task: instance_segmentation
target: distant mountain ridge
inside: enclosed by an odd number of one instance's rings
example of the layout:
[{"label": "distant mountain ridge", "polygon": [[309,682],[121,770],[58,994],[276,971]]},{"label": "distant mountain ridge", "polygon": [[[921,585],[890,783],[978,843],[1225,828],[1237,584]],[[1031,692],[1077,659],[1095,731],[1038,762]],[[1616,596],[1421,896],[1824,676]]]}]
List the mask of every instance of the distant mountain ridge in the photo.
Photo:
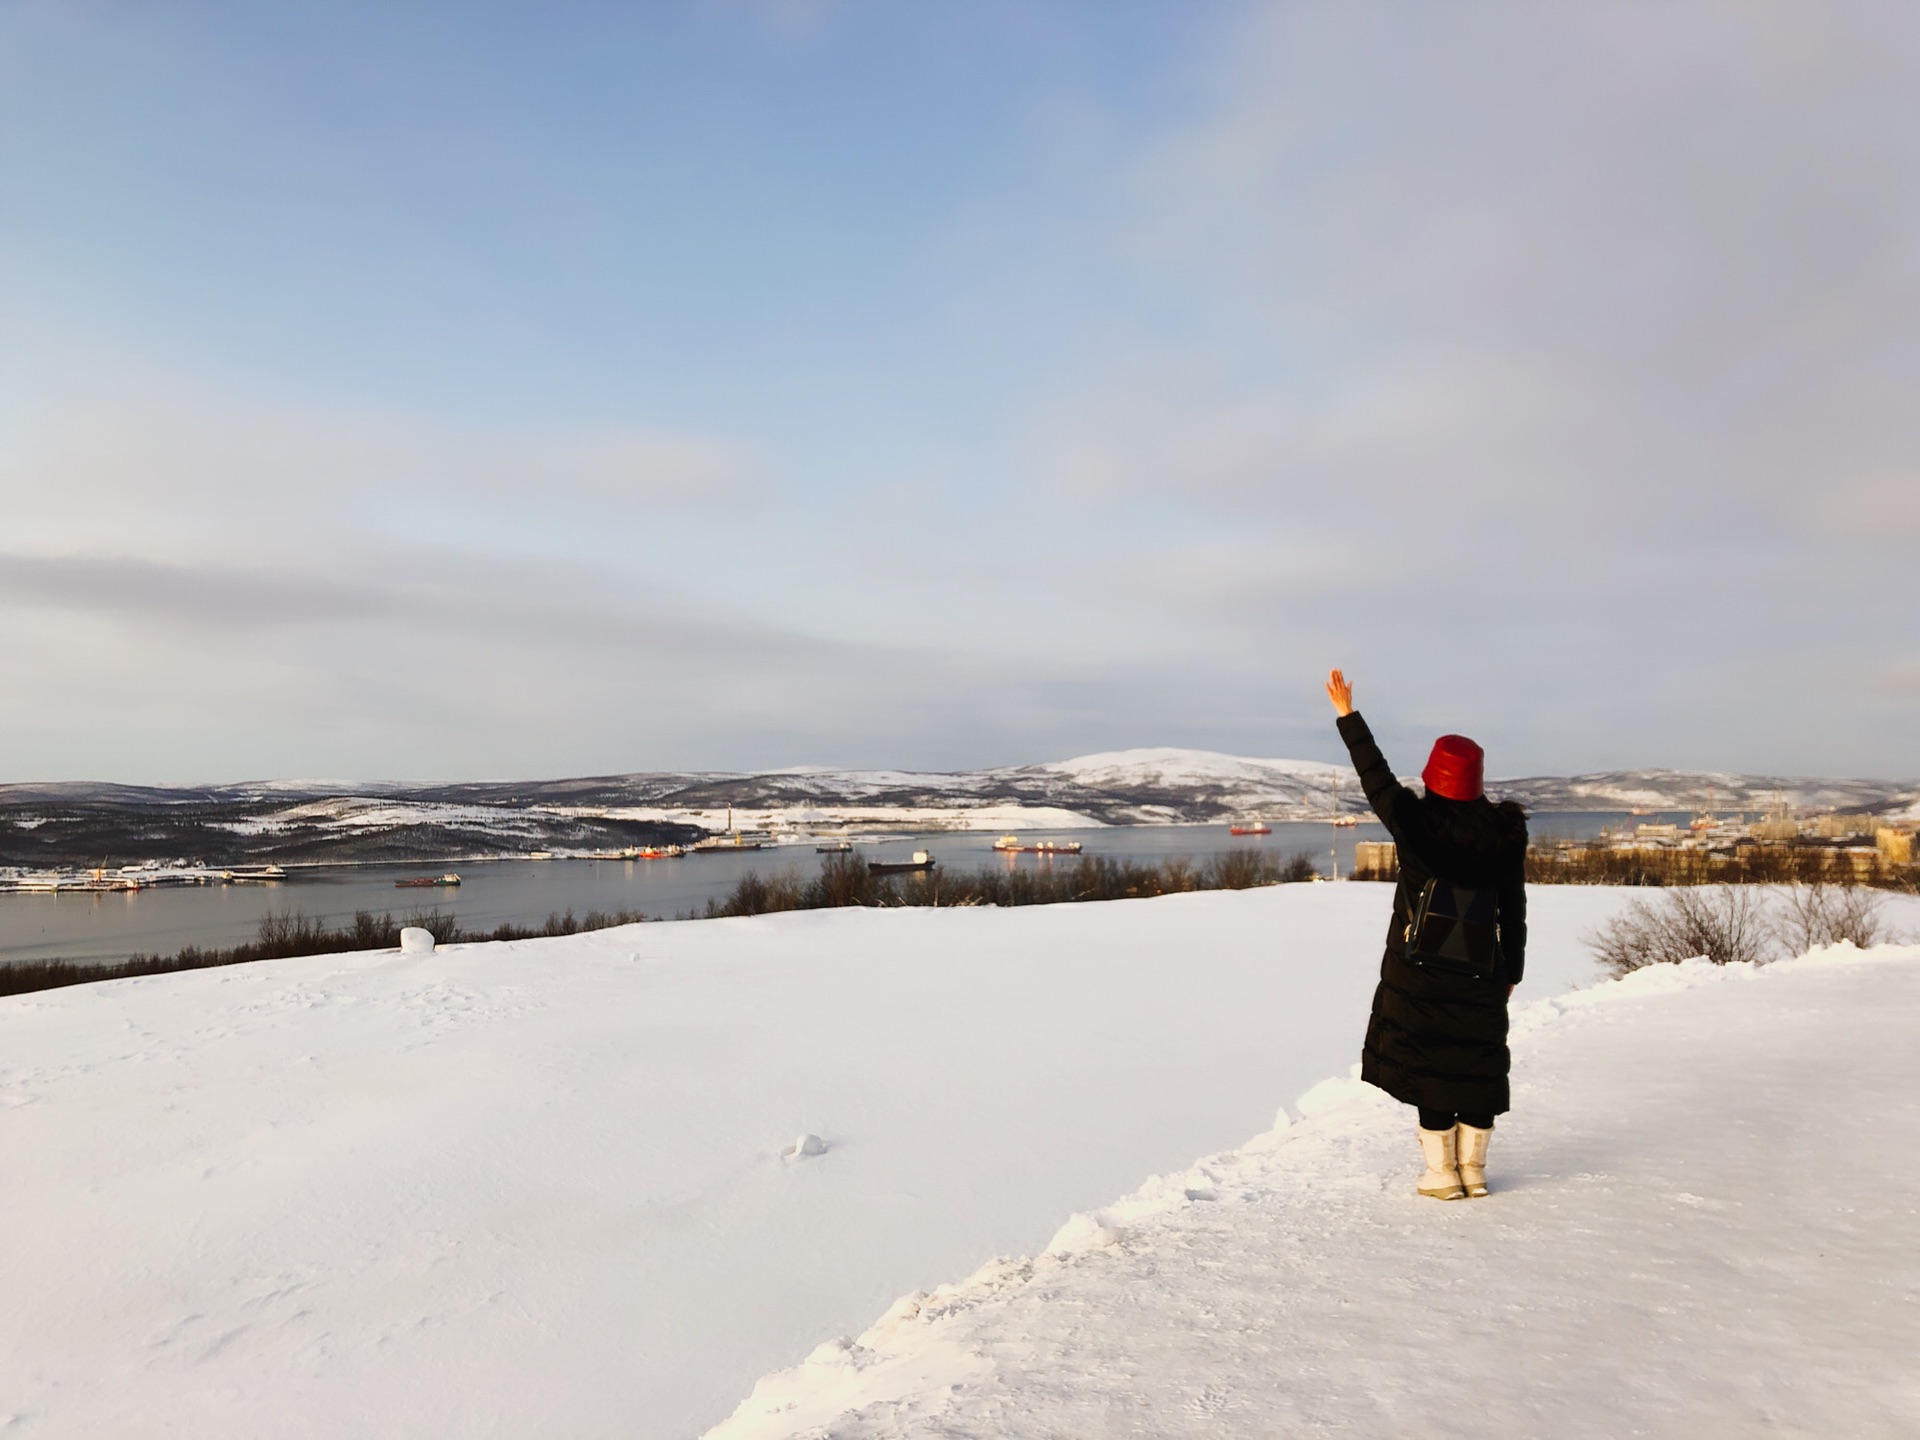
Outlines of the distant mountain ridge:
[{"label": "distant mountain ridge", "polygon": [[1799,814],[1840,813],[1910,813],[1920,806],[1920,782],[1761,776],[1716,772],[1646,770],[1601,772],[1565,777],[1530,777],[1489,782],[1489,790],[1541,812],[1601,811],[1643,809],[1762,813],[1782,804]]},{"label": "distant mountain ridge", "polygon": [[[146,787],[90,782],[0,785],[0,865],[72,865],[192,856],[212,863],[407,860],[605,848],[688,840],[728,824],[789,834],[916,829],[1044,829],[1116,825],[1322,820],[1365,811],[1357,780],[1346,765],[1164,748],[1107,752],[1047,763],[961,772],[797,768],[750,772],[651,772],[537,781],[444,783],[283,781],[186,787]],[[1540,812],[1713,809],[1757,814],[1783,802],[1802,814],[1833,810],[1920,816],[1920,783],[1645,769],[1492,781],[1490,791]]]}]

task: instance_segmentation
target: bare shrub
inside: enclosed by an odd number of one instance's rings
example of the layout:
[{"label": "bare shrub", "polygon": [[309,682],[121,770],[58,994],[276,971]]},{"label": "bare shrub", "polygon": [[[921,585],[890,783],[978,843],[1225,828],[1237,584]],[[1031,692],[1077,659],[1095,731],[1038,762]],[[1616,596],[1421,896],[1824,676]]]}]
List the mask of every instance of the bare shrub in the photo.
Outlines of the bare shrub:
[{"label": "bare shrub", "polygon": [[329,933],[324,921],[296,910],[283,913],[268,912],[258,924],[256,944],[264,958],[278,958],[314,953],[329,940]]},{"label": "bare shrub", "polygon": [[1812,844],[1764,845],[1730,852],[1667,848],[1614,848],[1601,842],[1530,847],[1526,859],[1526,880],[1533,884],[1587,884],[1657,886],[1741,883],[1756,884],[1817,884],[1850,885],[1860,881],[1891,888],[1903,888],[1898,871],[1877,863],[1857,872],[1854,857],[1840,849]]},{"label": "bare shrub", "polygon": [[1251,872],[1232,872],[1241,876],[1236,883],[1223,878],[1228,872],[1220,855],[1211,857],[1205,869],[1197,875],[1191,857],[1179,856],[1165,858],[1160,863],[1153,878],[1133,877],[1130,888],[1137,893],[1143,884],[1162,893],[1186,893],[1206,883],[1235,884],[1239,886],[1261,883]]},{"label": "bare shrub", "polygon": [[1586,941],[1602,964],[1618,977],[1651,964],[1675,963],[1702,956],[1716,964],[1765,961],[1772,928],[1760,896],[1749,887],[1718,885],[1666,889],[1656,901],[1636,900]]},{"label": "bare shrub", "polygon": [[741,877],[724,901],[709,899],[706,908],[706,918],[751,916],[803,908],[808,896],[806,884],[795,871],[790,870],[764,877],[757,871],[750,871]]},{"label": "bare shrub", "polygon": [[1784,912],[1777,918],[1777,936],[1790,955],[1798,955],[1847,940],[1862,950],[1888,938],[1881,907],[1883,897],[1861,886],[1815,883],[1792,885],[1785,890]]},{"label": "bare shrub", "polygon": [[874,904],[876,899],[876,882],[865,859],[849,854],[834,854],[825,859],[810,889],[807,904],[811,907],[837,907]]},{"label": "bare shrub", "polygon": [[1298,853],[1284,862],[1271,852],[1247,849],[1217,853],[1209,858],[1203,870],[1200,888],[1241,889],[1284,883],[1294,883],[1313,877],[1312,859]]},{"label": "bare shrub", "polygon": [[1242,889],[1317,879],[1312,856],[1302,853],[1284,859],[1270,852],[1250,849],[1217,853],[1199,862],[1181,855],[1146,861],[1096,856],[1050,859],[1036,865],[998,863],[970,870],[938,868],[908,875],[873,875],[865,859],[845,854],[829,857],[812,880],[802,881],[793,871],[771,877],[748,871],[727,896],[707,901],[706,917],[757,915],[771,911],[849,906],[1012,906],[1149,897],[1208,890]]}]

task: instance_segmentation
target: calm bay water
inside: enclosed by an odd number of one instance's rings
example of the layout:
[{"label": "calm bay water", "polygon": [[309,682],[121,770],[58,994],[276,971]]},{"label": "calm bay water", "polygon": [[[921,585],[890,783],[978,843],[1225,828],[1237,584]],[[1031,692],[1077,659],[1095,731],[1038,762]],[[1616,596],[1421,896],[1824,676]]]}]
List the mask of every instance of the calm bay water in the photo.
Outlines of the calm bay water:
[{"label": "calm bay water", "polygon": [[[399,914],[434,907],[473,930],[509,923],[536,924],[552,912],[636,910],[663,920],[701,911],[708,900],[722,898],[747,871],[813,873],[822,859],[811,842],[756,851],[704,854],[654,861],[462,861],[454,865],[464,881],[458,889],[402,890],[393,881],[450,868],[415,864],[320,867],[293,871],[284,882],[86,894],[0,894],[0,964],[39,959],[117,961],[137,952],[169,954],[186,946],[227,947],[252,939],[265,914],[296,911],[332,924],[348,921],[356,911]],[[1022,831],[1022,839],[1080,840],[1087,854],[1144,860],[1255,847],[1285,856],[1306,852],[1323,872],[1351,873],[1356,841],[1387,838],[1381,826],[1371,823],[1343,830],[1323,824],[1276,824],[1268,837],[1230,837],[1225,826],[1150,826],[1068,831]],[[991,851],[995,833],[942,831],[855,841],[857,856],[900,861],[917,848],[930,851],[942,866],[1072,864],[1034,856],[1003,856]],[[1582,838],[1634,820],[1619,813],[1537,815],[1531,825],[1536,838]],[[1638,819],[1687,821],[1686,815],[1660,815]]]}]

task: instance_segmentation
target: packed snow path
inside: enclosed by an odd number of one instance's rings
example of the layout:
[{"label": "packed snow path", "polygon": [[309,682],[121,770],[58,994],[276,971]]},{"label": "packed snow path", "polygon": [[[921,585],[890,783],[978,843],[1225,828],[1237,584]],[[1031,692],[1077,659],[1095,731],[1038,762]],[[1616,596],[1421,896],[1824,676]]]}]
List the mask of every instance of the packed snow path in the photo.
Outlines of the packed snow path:
[{"label": "packed snow path", "polygon": [[1066,1226],[1046,1255],[990,1265],[960,1286],[903,1301],[857,1342],[827,1343],[800,1369],[769,1377],[713,1438],[1212,1436],[1914,1437],[1920,1419],[1920,949],[1840,950],[1764,968],[1665,967],[1521,1012],[1515,1112],[1497,1127],[1487,1199],[1442,1204],[1413,1194],[1416,1155],[1407,1112],[1356,1081],[1329,1082],[1302,1098],[1303,1119]]}]

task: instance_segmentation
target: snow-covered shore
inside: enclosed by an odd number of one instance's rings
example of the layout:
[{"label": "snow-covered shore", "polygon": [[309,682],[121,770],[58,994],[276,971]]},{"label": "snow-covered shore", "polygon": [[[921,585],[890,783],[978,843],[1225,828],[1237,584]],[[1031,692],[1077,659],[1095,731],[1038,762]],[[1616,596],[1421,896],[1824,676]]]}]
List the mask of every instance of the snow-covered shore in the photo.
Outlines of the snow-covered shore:
[{"label": "snow-covered shore", "polygon": [[[0,1193],[0,1410],[18,1435],[689,1436],[723,1420],[762,1375],[796,1364],[828,1336],[860,1333],[899,1296],[972,1273],[988,1256],[1038,1253],[1066,1219],[1269,1128],[1276,1105],[1354,1061],[1385,923],[1387,888],[1353,883],[1006,911],[842,911],[642,927],[418,956],[319,957],[113,983],[0,1000],[0,1119],[9,1169]],[[1597,978],[1578,937],[1624,902],[1617,890],[1537,890],[1534,959],[1522,997],[1561,994]],[[825,1154],[788,1161],[779,1152],[805,1131],[824,1138]]]}]

